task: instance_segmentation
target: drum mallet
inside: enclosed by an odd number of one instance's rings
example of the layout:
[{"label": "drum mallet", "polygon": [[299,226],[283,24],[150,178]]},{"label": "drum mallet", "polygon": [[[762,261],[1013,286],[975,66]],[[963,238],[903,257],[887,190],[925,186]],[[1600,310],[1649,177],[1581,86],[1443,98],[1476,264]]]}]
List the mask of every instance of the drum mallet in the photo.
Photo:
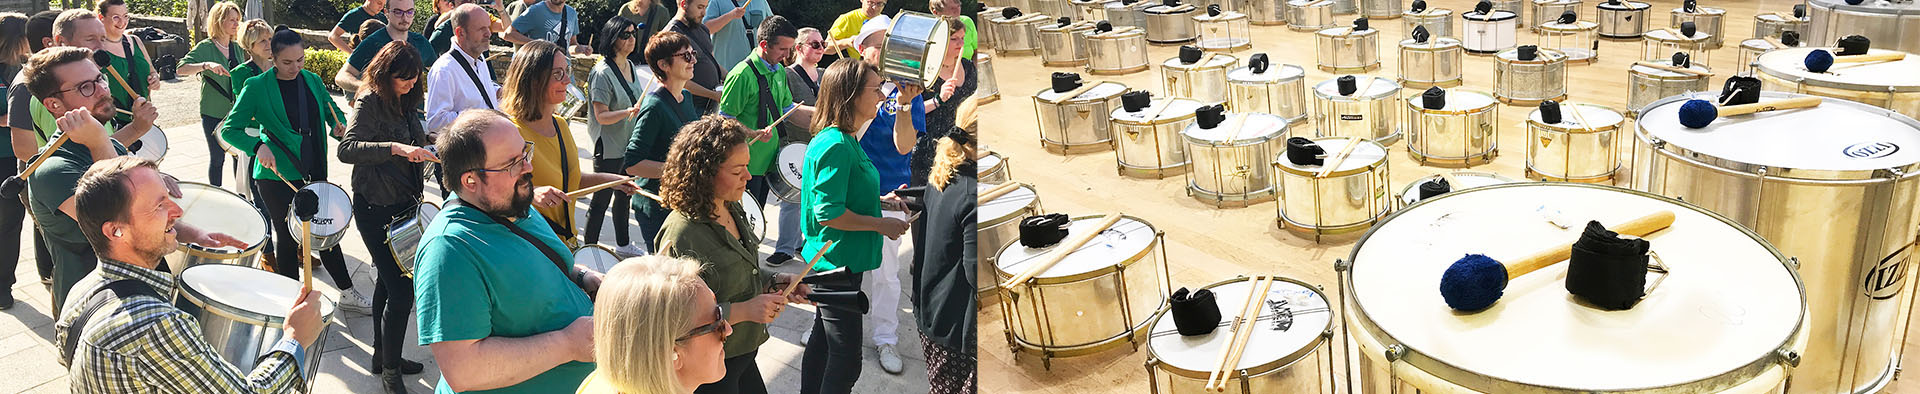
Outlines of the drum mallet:
[{"label": "drum mallet", "polygon": [[1826,73],[1835,63],[1853,63],[1887,61],[1898,61],[1906,59],[1906,54],[1902,52],[1890,52],[1878,54],[1836,56],[1824,49],[1817,49],[1810,52],[1802,62],[1809,72]]},{"label": "drum mallet", "polygon": [[1084,245],[1119,221],[1123,216],[1118,212],[1108,212],[1101,223],[1093,227],[1091,231],[1076,236],[1072,242],[1061,244],[1051,253],[1049,258],[1036,265],[1030,266],[1018,274],[1001,283],[1001,288],[1012,289],[1017,285],[1023,283],[1048,270]]},{"label": "drum mallet", "polygon": [[[1501,297],[1504,289],[1511,280],[1544,267],[1570,259],[1573,244],[1569,242],[1533,254],[1518,260],[1504,263],[1482,254],[1468,254],[1459,259],[1446,269],[1440,281],[1440,292],[1448,306],[1459,311],[1479,311],[1491,306]],[[1620,234],[1643,237],[1671,226],[1675,218],[1671,211],[1660,211],[1608,228]]]},{"label": "drum mallet", "polygon": [[[318,195],[312,191],[302,190],[295,194],[293,201],[293,213],[300,222],[301,230],[298,236],[304,238],[311,237],[311,223],[318,212]],[[312,290],[312,259],[311,255],[312,241],[308,240],[296,240],[301,246],[301,259],[302,269],[301,276],[303,293]]]},{"label": "drum mallet", "polygon": [[1237,366],[1239,357],[1243,352],[1246,341],[1260,313],[1259,306],[1270,287],[1273,277],[1269,276],[1257,276],[1252,279],[1248,296],[1232,323],[1231,334],[1226,346],[1222,347],[1215,368],[1210,372],[1208,382],[1203,386],[1205,390],[1224,391],[1227,382],[1231,377],[1231,372]]},{"label": "drum mallet", "polygon": [[640,178],[639,176],[631,176],[618,180],[604,183],[565,193],[569,199],[575,199],[586,196],[611,187],[630,182]]},{"label": "drum mallet", "polygon": [[56,153],[70,138],[73,133],[62,133],[59,137],[46,147],[24,170],[0,183],[0,194],[4,194],[6,198],[16,198],[26,187],[25,180],[34,172],[48,159]]},{"label": "drum mallet", "polygon": [[1722,117],[1788,109],[1817,107],[1822,103],[1823,98],[1814,96],[1808,96],[1764,102],[1719,107],[1706,100],[1693,99],[1686,102],[1678,110],[1679,121],[1684,126],[1691,129],[1697,129],[1705,127],[1712,123],[1717,118]]}]

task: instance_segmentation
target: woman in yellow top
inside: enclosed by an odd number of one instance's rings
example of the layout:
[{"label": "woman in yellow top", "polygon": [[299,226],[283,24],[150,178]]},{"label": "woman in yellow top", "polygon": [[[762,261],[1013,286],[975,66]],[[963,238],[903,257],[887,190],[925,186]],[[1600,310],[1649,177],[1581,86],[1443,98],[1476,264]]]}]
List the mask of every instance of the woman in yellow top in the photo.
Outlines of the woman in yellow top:
[{"label": "woman in yellow top", "polygon": [[702,264],[698,261],[649,255],[624,262],[607,272],[594,307],[594,355],[597,369],[577,391],[583,394],[688,394],[703,384],[717,381],[725,374],[722,345],[733,330],[723,315],[713,293],[699,276]]},{"label": "woman in yellow top", "polygon": [[[558,235],[575,245],[574,203],[565,193],[626,178],[615,174],[582,171],[583,163],[576,153],[579,147],[563,118],[555,113],[557,106],[567,98],[567,87],[572,81],[572,70],[569,59],[558,45],[542,40],[536,40],[520,47],[512,58],[502,90],[501,108],[515,123],[523,137],[533,145],[531,179],[527,180],[534,186],[534,205]],[[627,194],[637,189],[632,183],[623,183],[615,188]]]},{"label": "woman in yellow top", "polygon": [[[110,64],[100,66],[104,69],[110,66],[128,86],[123,86],[119,81],[109,81],[111,95],[119,108],[132,108],[134,103],[133,95],[129,95],[128,87],[140,97],[149,97],[152,86],[159,84],[159,76],[154,72],[150,57],[146,52],[142,41],[126,33],[130,21],[129,8],[125,0],[101,0],[96,5],[94,10],[104,23],[107,38],[102,42],[102,49],[109,54]],[[113,121],[120,126],[132,121],[131,114],[118,114]]]}]

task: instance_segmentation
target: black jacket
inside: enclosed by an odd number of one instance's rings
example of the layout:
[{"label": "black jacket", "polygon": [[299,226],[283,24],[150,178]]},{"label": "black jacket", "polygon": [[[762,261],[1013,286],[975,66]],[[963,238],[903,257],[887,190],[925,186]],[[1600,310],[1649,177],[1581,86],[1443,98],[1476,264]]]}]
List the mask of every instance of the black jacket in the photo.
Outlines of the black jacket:
[{"label": "black jacket", "polygon": [[424,132],[420,114],[409,107],[397,112],[388,107],[378,95],[370,94],[361,99],[347,129],[345,139],[339,144],[337,155],[341,162],[353,165],[351,185],[356,194],[355,201],[384,206],[416,203],[424,191],[423,164],[410,162],[403,157],[392,154],[391,148],[395,142],[418,147],[432,144]]},{"label": "black jacket", "polygon": [[924,216],[927,245],[915,247],[921,258],[912,271],[914,299],[921,309],[916,315],[920,330],[929,340],[954,350],[970,354],[975,353],[976,293],[978,279],[976,237],[976,204],[977,172],[972,162],[956,168],[956,174],[943,189],[935,190],[930,187],[926,191]]}]

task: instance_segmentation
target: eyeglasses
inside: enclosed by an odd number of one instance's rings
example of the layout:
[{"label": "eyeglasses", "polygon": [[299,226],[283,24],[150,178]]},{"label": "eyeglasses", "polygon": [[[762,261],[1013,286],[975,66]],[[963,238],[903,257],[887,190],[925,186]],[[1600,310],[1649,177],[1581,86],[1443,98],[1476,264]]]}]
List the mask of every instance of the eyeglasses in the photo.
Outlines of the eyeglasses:
[{"label": "eyeglasses", "polygon": [[622,33],[617,37],[620,39],[630,39],[637,38],[637,30],[630,30]]},{"label": "eyeglasses", "polygon": [[730,331],[730,325],[727,323],[722,310],[719,305],[715,306],[714,320],[709,323],[693,328],[685,334],[675,339],[675,342],[682,342],[708,334],[725,331]]},{"label": "eyeglasses", "polygon": [[101,91],[100,87],[105,85],[107,81],[107,77],[104,73],[98,75],[95,79],[88,81],[83,81],[76,84],[73,88],[65,89],[55,92],[55,95],[70,91],[78,91],[82,97],[92,97]]},{"label": "eyeglasses", "polygon": [[573,78],[571,71],[571,67],[565,67],[567,68],[554,72],[549,79],[553,82],[571,82]]},{"label": "eyeglasses", "polygon": [[826,44],[822,41],[813,41],[805,43],[805,46],[814,49],[824,49]]},{"label": "eyeglasses", "polygon": [[386,12],[388,14],[398,16],[405,18],[411,18],[415,13],[415,9],[405,9],[405,10],[389,8]]},{"label": "eyeglasses", "polygon": [[674,55],[680,58],[684,61],[689,63],[693,63],[697,62],[696,52],[689,50],[688,51],[677,53]]},{"label": "eyeglasses", "polygon": [[522,154],[515,160],[497,169],[482,168],[471,170],[484,173],[507,172],[514,172],[520,169],[520,167],[530,163],[531,157],[533,151],[534,143],[528,140],[524,145]]}]

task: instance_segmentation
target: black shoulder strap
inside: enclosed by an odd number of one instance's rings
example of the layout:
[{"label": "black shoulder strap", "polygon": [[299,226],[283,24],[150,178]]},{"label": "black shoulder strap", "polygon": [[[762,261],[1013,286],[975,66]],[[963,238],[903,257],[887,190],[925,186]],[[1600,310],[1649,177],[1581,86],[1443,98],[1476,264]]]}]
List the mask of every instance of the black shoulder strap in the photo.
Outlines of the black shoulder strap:
[{"label": "black shoulder strap", "polygon": [[486,90],[485,86],[477,76],[476,71],[470,63],[464,56],[455,55],[453,57],[465,72],[480,94],[480,96],[489,109],[496,109],[489,94]]},{"label": "black shoulder strap", "polygon": [[[132,279],[122,279],[100,286],[91,292],[77,315],[67,328],[65,340],[61,345],[60,361],[64,365],[70,365],[85,327],[91,318],[110,301],[117,300],[124,300],[134,296],[147,296],[159,299],[159,295],[149,286],[142,282]],[[106,298],[102,295],[112,295]]]},{"label": "black shoulder strap", "polygon": [[557,28],[560,34],[559,41],[560,46],[564,52],[571,46],[571,38],[567,34],[572,15],[567,12],[569,6],[565,6],[562,11],[562,20],[560,24]]},{"label": "black shoulder strap", "polygon": [[[609,62],[609,69],[619,83],[619,85],[626,94],[630,101],[637,104],[639,101],[632,90],[631,85],[627,78],[621,75],[620,71],[613,69],[613,63]],[[635,74],[636,79],[638,77],[637,70],[628,62],[627,72]]]},{"label": "black shoulder strap", "polygon": [[[486,213],[482,210],[482,216],[487,218],[495,224],[501,225],[517,236],[532,245],[544,255],[571,281],[577,286],[582,285],[582,278],[575,275],[575,271],[565,261],[558,252],[551,249],[530,234],[513,223]],[[463,199],[456,198],[448,202],[449,207],[458,206],[464,206],[478,210],[470,204],[465,203]]]},{"label": "black shoulder strap", "polygon": [[[768,80],[761,72],[758,64],[751,64],[747,65],[751,68],[750,72],[755,76],[760,87],[759,91],[760,105],[762,113],[762,121],[768,123],[768,125],[756,126],[749,127],[762,128],[772,125],[770,123],[777,119],[780,113],[779,104],[775,102],[771,87]],[[749,63],[756,60],[749,59]],[[776,69],[776,71],[783,72],[784,71]]]}]

